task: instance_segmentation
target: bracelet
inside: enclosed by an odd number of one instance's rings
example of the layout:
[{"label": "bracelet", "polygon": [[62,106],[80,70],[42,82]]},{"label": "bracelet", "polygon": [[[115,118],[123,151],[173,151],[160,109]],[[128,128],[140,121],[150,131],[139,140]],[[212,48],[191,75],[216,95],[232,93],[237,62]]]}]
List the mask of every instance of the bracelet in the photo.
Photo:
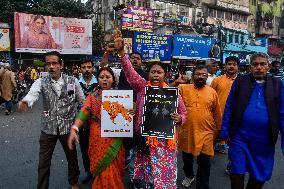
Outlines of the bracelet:
[{"label": "bracelet", "polygon": [[73,129],[78,133],[79,132],[79,128],[75,125],[74,125],[70,128]]}]

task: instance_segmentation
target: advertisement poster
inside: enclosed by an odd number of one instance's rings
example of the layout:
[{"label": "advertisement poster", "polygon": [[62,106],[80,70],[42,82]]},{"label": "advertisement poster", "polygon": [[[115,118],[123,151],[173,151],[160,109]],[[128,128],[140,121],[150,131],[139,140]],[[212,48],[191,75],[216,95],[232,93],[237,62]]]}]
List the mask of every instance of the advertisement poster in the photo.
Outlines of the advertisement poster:
[{"label": "advertisement poster", "polygon": [[122,17],[122,29],[125,29],[137,31],[151,32],[153,31],[154,15],[154,10],[149,8],[134,6],[128,6],[127,10],[127,14],[123,14]]},{"label": "advertisement poster", "polygon": [[174,137],[175,129],[175,124],[170,115],[172,113],[177,113],[178,97],[178,88],[171,87],[167,88],[151,87],[146,87],[145,104],[143,108],[142,127],[142,136],[155,136],[159,138],[164,138],[171,139]]},{"label": "advertisement poster", "polygon": [[132,38],[123,38],[124,42],[124,50],[127,54],[131,54],[132,52],[132,47],[133,43],[131,42],[133,42]]},{"label": "advertisement poster", "polygon": [[133,116],[129,114],[129,110],[134,108],[133,107],[133,91],[131,90],[103,90],[102,95],[102,99],[101,122],[101,136],[104,137],[133,137]]},{"label": "advertisement poster", "polygon": [[15,12],[14,15],[15,43],[15,51],[18,52],[43,53],[55,50],[63,54],[92,54],[92,19],[82,19],[70,18],[56,17],[37,15],[28,14]]},{"label": "advertisement poster", "polygon": [[11,64],[12,62],[12,60],[10,52],[0,52],[0,64]]},{"label": "advertisement poster", "polygon": [[178,35],[174,35],[174,43],[173,58],[186,59],[205,59],[210,57],[211,55],[211,51],[212,47],[214,44],[215,40],[212,38],[207,38],[195,37]]},{"label": "advertisement poster", "polygon": [[137,52],[141,53],[143,61],[155,61],[170,62],[171,58],[171,35],[167,35],[150,33],[135,32],[134,35],[134,41],[133,48],[135,52]]},{"label": "advertisement poster", "polygon": [[9,29],[7,28],[3,28],[1,29],[0,30],[0,51],[10,51],[10,44]]}]

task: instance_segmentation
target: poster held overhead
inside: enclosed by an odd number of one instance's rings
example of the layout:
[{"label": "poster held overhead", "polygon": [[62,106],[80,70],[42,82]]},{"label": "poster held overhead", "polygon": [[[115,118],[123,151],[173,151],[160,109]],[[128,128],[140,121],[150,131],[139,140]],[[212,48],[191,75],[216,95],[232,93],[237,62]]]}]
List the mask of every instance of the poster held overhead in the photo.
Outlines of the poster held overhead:
[{"label": "poster held overhead", "polygon": [[172,113],[177,113],[178,97],[178,88],[170,87],[166,88],[152,87],[146,87],[145,92],[146,92],[145,99],[145,105],[143,109],[142,126],[142,136],[155,136],[159,138],[163,138],[170,139],[174,138],[175,128],[175,124],[171,116]]}]

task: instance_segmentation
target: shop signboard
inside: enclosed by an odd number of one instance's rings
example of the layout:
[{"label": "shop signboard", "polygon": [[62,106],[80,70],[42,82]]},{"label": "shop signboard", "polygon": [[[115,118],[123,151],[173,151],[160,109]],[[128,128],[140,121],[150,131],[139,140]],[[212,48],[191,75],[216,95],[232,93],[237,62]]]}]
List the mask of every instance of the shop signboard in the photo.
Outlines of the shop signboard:
[{"label": "shop signboard", "polygon": [[166,63],[171,61],[171,42],[172,36],[168,35],[149,33],[135,32],[134,34],[134,38],[133,51],[141,53],[143,61],[161,61]]},{"label": "shop signboard", "polygon": [[178,35],[174,35],[174,43],[173,58],[186,59],[203,59],[210,58],[211,54],[211,50],[213,46],[215,41],[213,38],[209,38],[195,37]]},{"label": "shop signboard", "polygon": [[127,11],[127,13],[122,15],[122,29],[126,29],[136,31],[152,32],[153,31],[154,11],[153,9],[135,6],[128,6]]}]

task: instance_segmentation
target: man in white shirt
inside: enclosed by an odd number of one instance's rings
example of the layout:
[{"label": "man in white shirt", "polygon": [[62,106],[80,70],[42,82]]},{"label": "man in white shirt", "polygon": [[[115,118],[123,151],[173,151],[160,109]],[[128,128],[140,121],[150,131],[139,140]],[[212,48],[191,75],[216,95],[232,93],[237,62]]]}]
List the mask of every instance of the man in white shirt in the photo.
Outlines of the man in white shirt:
[{"label": "man in white shirt", "polygon": [[206,84],[210,86],[214,78],[216,78],[216,73],[218,69],[218,63],[213,59],[212,58],[207,66],[208,72],[208,77],[206,83]]},{"label": "man in white shirt", "polygon": [[68,163],[68,180],[73,189],[78,189],[78,179],[80,174],[78,164],[76,148],[74,150],[70,150],[67,145],[67,141],[70,129],[75,118],[78,104],[82,104],[84,100],[84,95],[80,85],[76,78],[60,73],[63,66],[62,60],[59,53],[55,51],[46,53],[45,58],[45,62],[48,68],[49,76],[37,79],[32,85],[28,94],[19,103],[19,111],[26,112],[38,99],[41,92],[43,99],[43,111],[41,117],[41,125],[40,146],[38,170],[38,189],[47,189],[49,185],[50,168],[52,156],[57,140],[59,140],[65,152]]}]

